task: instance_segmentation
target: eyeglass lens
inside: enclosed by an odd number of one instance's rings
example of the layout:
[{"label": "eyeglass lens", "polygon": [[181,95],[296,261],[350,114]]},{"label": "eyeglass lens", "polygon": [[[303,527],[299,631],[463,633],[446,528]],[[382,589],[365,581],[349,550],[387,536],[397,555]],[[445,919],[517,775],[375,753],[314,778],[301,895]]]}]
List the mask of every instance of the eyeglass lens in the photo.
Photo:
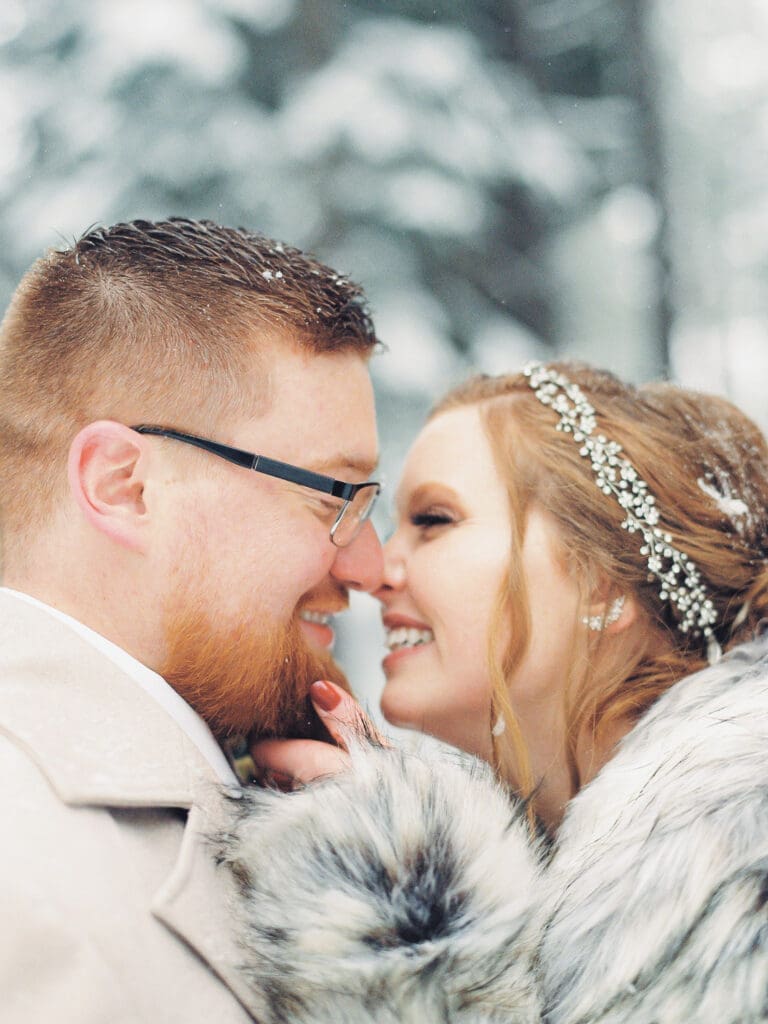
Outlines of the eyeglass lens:
[{"label": "eyeglass lens", "polygon": [[347,546],[356,537],[365,521],[369,518],[377,499],[379,490],[377,486],[373,485],[359,490],[344,508],[332,531],[332,539],[335,545],[339,547]]}]

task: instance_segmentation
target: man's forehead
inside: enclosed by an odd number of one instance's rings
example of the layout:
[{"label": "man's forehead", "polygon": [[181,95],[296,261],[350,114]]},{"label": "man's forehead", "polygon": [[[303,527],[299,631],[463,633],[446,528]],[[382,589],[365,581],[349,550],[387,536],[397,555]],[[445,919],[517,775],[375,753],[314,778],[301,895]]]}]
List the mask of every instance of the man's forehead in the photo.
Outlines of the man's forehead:
[{"label": "man's forehead", "polygon": [[367,356],[354,350],[345,350],[333,352],[314,352],[290,343],[280,345],[272,343],[266,347],[255,367],[267,400],[267,409],[287,403],[294,403],[302,395],[311,396],[311,402],[325,402],[335,409],[361,400],[372,403],[372,387]]},{"label": "man's forehead", "polygon": [[262,452],[328,475],[343,477],[350,474],[357,478],[368,478],[378,463],[378,442],[372,384],[366,359],[354,351],[335,353],[307,353],[288,347],[274,352],[268,372],[269,403],[262,413],[250,422],[248,432]]}]

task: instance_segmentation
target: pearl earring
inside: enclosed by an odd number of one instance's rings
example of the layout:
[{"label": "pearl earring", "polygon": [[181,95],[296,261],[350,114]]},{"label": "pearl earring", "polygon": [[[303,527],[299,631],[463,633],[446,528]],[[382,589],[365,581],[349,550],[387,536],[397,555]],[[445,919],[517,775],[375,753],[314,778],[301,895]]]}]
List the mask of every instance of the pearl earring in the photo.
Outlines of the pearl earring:
[{"label": "pearl earring", "polygon": [[613,601],[605,615],[591,616],[586,616],[582,618],[581,622],[591,630],[596,631],[602,631],[605,627],[613,624],[620,618],[625,604],[625,596],[621,595]]},{"label": "pearl earring", "polygon": [[494,738],[501,736],[506,730],[506,722],[503,716],[500,714],[497,719],[491,730],[491,733]]}]

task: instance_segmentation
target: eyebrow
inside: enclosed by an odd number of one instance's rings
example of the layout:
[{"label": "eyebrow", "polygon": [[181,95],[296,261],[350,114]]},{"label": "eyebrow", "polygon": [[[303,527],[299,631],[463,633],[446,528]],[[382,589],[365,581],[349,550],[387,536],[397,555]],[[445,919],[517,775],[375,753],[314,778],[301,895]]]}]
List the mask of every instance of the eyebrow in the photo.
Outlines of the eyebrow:
[{"label": "eyebrow", "polygon": [[460,502],[461,500],[457,492],[450,486],[438,481],[428,481],[419,485],[405,497],[399,488],[395,495],[395,509],[400,512],[423,500],[425,496],[430,497],[435,496],[437,501],[441,499],[451,501]]},{"label": "eyebrow", "polygon": [[373,461],[367,458],[346,453],[338,453],[334,455],[321,460],[315,461],[308,468],[327,475],[335,475],[337,471],[344,472],[351,471],[359,474],[367,478],[377,471],[378,461]]}]

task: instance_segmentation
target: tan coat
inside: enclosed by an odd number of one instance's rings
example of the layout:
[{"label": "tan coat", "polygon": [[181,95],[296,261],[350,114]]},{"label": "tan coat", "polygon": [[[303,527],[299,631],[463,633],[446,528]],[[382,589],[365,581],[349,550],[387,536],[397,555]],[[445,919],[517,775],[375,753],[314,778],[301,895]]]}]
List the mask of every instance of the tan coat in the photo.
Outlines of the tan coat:
[{"label": "tan coat", "polygon": [[196,1024],[241,1024],[250,1020],[247,989],[234,970],[237,955],[230,936],[227,906],[234,897],[226,870],[217,868],[204,838],[213,826],[221,800],[214,772],[170,716],[133,681],[70,629],[43,611],[0,593],[0,1020],[5,1024]]}]

